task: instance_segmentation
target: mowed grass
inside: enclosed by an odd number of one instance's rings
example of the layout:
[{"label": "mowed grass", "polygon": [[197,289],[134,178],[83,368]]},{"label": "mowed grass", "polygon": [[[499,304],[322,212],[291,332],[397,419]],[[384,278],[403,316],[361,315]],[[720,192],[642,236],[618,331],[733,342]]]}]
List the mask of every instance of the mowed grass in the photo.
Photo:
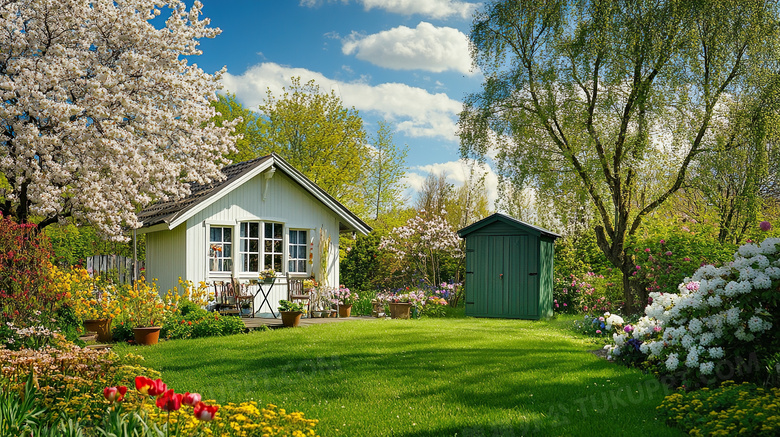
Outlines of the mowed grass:
[{"label": "mowed grass", "polygon": [[324,436],[590,436],[599,434],[671,436],[684,435],[656,419],[656,407],[668,391],[652,376],[608,362],[587,351],[597,347],[565,328],[572,319],[535,322],[529,321],[462,318],[448,319],[355,321],[218,338],[168,341],[152,347],[118,347],[118,353],[133,352],[145,356],[147,365],[162,372],[164,381],[178,392],[197,392],[220,403],[250,400],[279,405],[287,410],[304,412],[307,417],[319,419],[318,432]]}]

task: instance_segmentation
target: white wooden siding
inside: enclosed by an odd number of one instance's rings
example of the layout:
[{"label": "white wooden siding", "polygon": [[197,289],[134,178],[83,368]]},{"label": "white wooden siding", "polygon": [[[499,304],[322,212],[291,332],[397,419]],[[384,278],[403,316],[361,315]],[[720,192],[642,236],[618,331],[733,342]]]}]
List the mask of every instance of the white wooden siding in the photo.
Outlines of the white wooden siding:
[{"label": "white wooden siding", "polygon": [[[186,223],[170,231],[161,231],[147,234],[147,271],[154,271],[160,280],[161,291],[163,283],[169,288],[178,284],[178,276],[197,282],[202,281],[210,282],[229,278],[230,274],[209,274],[207,261],[208,231],[210,225],[233,226],[233,275],[243,282],[257,278],[256,274],[240,272],[238,253],[239,223],[245,221],[275,222],[284,224],[284,251],[283,268],[286,273],[289,229],[303,229],[309,232],[309,240],[314,242],[314,255],[313,264],[309,266],[309,273],[316,274],[319,263],[319,229],[324,228],[332,239],[328,267],[328,284],[333,287],[339,286],[339,221],[337,215],[281,171],[276,171],[268,186],[268,191],[263,202],[264,174],[258,175],[189,219]],[[287,298],[286,279],[279,277],[271,293],[269,301],[276,312],[279,300]],[[181,242],[176,245],[165,243],[174,239],[175,234]],[[256,310],[262,301],[259,295],[256,301]],[[266,305],[261,312],[269,314]],[[151,268],[150,264],[156,264],[155,269]]]},{"label": "white wooden siding", "polygon": [[187,252],[184,227],[179,227],[169,231],[154,232],[146,235],[146,264],[145,277],[148,282],[156,279],[159,292],[163,295],[170,289],[178,286],[178,277],[187,278],[187,270],[185,266],[185,258]]}]

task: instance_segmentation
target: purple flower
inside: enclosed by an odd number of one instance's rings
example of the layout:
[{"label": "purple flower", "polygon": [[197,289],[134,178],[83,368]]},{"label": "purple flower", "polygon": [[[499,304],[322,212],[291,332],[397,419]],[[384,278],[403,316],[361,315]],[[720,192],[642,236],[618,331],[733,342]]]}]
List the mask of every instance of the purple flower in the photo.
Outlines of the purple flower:
[{"label": "purple flower", "polygon": [[771,230],[771,223],[767,221],[762,221],[759,226],[762,231],[767,231]]},{"label": "purple flower", "polygon": [[664,254],[667,256],[671,256],[672,255],[672,251],[668,251]]},{"label": "purple flower", "polygon": [[631,325],[627,325],[624,327],[624,331],[627,333],[629,333],[633,331],[634,329]]}]

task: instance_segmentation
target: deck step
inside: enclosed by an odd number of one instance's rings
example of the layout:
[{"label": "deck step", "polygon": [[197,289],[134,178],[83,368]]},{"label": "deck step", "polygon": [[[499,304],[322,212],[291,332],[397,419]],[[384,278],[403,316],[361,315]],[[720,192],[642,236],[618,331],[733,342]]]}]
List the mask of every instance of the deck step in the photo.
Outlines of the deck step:
[{"label": "deck step", "polygon": [[79,341],[80,340],[84,342],[95,341],[97,340],[97,333],[87,333],[89,334],[79,337]]},{"label": "deck step", "polygon": [[87,349],[100,350],[110,349],[113,346],[109,344],[94,344],[92,345],[87,345],[86,347]]}]

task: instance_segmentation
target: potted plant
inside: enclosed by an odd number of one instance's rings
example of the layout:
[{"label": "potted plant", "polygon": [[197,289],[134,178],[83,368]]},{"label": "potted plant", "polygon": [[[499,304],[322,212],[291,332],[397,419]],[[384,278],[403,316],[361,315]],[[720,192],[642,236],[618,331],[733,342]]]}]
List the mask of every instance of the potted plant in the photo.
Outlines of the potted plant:
[{"label": "potted plant", "polygon": [[359,298],[358,294],[351,291],[342,284],[339,289],[334,291],[331,301],[332,304],[336,304],[338,308],[339,317],[349,317],[351,313],[352,304],[356,303]]},{"label": "potted plant", "polygon": [[119,312],[119,304],[117,300],[116,288],[111,284],[106,285],[102,284],[95,288],[93,281],[89,279],[87,274],[87,280],[79,282],[74,281],[72,277],[70,287],[75,299],[74,309],[77,316],[82,319],[85,331],[97,333],[97,340],[103,342],[107,342],[112,340],[111,326],[112,320],[118,316]]},{"label": "potted plant", "polygon": [[146,282],[143,277],[128,288],[127,295],[122,297],[123,303],[129,313],[128,320],[133,327],[135,342],[140,345],[148,345],[157,344],[162,325],[165,320],[177,311],[179,295],[169,290],[164,299],[160,297],[156,284]]},{"label": "potted plant", "polygon": [[276,274],[276,272],[272,269],[266,269],[268,270],[264,270],[259,273],[259,278],[265,283],[272,283]]},{"label": "potted plant", "polygon": [[424,303],[426,298],[422,291],[418,292],[411,291],[411,292],[403,294],[389,294],[382,297],[383,300],[388,303],[391,318],[396,319],[409,319],[411,316],[411,311],[413,307],[418,310]]},{"label": "potted plant", "polygon": [[278,309],[281,314],[284,327],[295,327],[299,325],[301,317],[304,311],[304,306],[302,303],[292,302],[288,300],[280,300]]},{"label": "potted plant", "polygon": [[240,305],[241,311],[241,315],[243,316],[247,316],[251,314],[251,302],[247,300],[243,300],[241,304]]}]

